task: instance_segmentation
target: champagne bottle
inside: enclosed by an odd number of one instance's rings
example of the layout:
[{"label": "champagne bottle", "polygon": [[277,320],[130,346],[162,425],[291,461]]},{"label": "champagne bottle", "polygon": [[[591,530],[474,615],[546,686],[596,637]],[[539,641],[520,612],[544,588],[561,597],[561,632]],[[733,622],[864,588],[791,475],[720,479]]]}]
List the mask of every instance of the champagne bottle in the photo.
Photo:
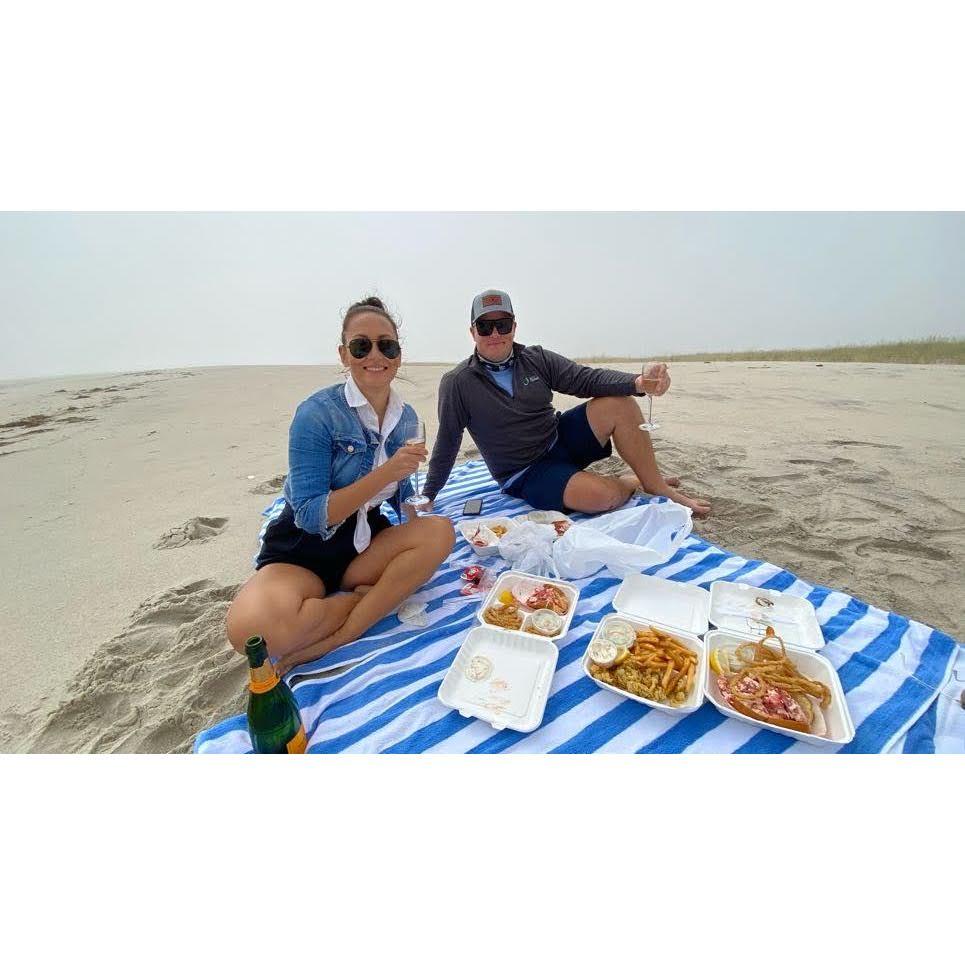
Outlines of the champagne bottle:
[{"label": "champagne bottle", "polygon": [[290,689],[277,675],[268,658],[267,644],[262,636],[252,636],[246,642],[245,648],[249,666],[249,697],[247,711],[248,730],[254,750],[258,753],[302,753],[306,750],[307,742],[305,731],[300,719],[297,704]]}]

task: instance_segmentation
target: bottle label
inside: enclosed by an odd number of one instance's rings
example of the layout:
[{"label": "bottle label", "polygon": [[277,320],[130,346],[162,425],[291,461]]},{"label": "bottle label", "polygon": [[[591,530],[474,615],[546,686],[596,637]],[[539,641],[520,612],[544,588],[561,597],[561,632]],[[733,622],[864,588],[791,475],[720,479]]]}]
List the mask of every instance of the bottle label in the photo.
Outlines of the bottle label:
[{"label": "bottle label", "polygon": [[280,680],[267,660],[261,666],[250,670],[249,688],[252,693],[259,694],[265,693],[273,689]]},{"label": "bottle label", "polygon": [[287,754],[296,754],[305,753],[307,746],[307,739],[304,728],[301,724],[297,732],[286,745]]}]

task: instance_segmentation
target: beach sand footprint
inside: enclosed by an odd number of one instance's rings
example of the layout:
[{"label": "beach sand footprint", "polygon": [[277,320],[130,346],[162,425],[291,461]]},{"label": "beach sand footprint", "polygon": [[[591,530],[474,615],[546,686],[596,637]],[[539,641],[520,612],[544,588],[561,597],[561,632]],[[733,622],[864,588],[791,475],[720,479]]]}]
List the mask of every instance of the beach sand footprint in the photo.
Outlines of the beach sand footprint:
[{"label": "beach sand footprint", "polygon": [[227,526],[228,518],[220,517],[195,517],[163,534],[153,545],[155,549],[177,548],[186,545],[205,542],[219,535]]},{"label": "beach sand footprint", "polygon": [[271,495],[281,492],[286,478],[286,474],[280,474],[260,483],[251,489],[250,493],[256,495]]},{"label": "beach sand footprint", "polygon": [[117,752],[165,753],[189,751],[195,734],[219,720],[245,711],[247,670],[245,661],[229,647],[225,632],[225,615],[239,587],[204,579],[159,592],[145,601],[134,611],[126,628],[95,651],[67,687],[66,692],[55,706],[0,718],[0,750],[61,753]]}]

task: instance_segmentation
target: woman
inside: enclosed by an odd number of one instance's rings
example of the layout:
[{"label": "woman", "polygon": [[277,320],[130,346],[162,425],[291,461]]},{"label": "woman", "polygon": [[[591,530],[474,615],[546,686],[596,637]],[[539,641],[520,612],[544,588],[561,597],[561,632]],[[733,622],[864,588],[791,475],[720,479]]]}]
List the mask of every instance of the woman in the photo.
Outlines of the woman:
[{"label": "woman", "polygon": [[284,490],[286,503],[281,516],[269,524],[253,575],[242,588],[227,614],[227,633],[233,648],[243,653],[245,639],[254,634],[264,635],[279,674],[354,640],[427,581],[455,545],[451,521],[440,516],[415,517],[395,527],[378,511],[383,500],[391,500],[401,518],[402,501],[412,492],[410,477],[427,455],[424,445],[405,445],[415,435],[416,412],[390,387],[402,361],[396,323],[378,298],[370,297],[351,306],[344,316],[339,354],[348,374],[345,383],[320,390],[298,406],[289,433],[289,471]]}]

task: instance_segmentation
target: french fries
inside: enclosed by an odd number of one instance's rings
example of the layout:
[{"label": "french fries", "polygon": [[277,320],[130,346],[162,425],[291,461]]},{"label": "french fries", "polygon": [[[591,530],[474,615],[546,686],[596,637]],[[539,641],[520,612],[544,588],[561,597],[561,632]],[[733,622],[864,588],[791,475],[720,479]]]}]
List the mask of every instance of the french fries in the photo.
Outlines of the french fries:
[{"label": "french fries", "polygon": [[635,695],[673,706],[679,706],[686,702],[692,690],[696,674],[697,654],[669,634],[652,626],[647,629],[637,631],[635,640],[620,663],[606,669],[590,661],[589,670],[594,678]]}]

